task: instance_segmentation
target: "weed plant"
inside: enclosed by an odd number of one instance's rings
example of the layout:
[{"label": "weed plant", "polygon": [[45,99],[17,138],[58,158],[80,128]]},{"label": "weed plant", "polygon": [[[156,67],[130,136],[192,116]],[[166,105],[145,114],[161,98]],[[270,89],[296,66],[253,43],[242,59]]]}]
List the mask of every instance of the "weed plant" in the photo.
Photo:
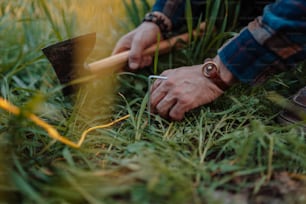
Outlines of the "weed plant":
[{"label": "weed plant", "polygon": [[[147,106],[148,75],[161,73],[165,69],[200,63],[204,58],[213,56],[220,45],[233,34],[234,20],[226,19],[230,14],[238,15],[238,7],[230,11],[228,1],[208,1],[206,16],[201,17],[208,23],[206,33],[202,38],[194,39],[182,49],[159,57],[154,67],[135,73],[122,73],[106,77],[89,85],[90,89],[83,89],[73,97],[78,99],[76,103],[61,94],[61,87],[49,63],[40,50],[47,45],[73,36],[78,25],[74,11],[71,7],[74,1],[22,0],[2,0],[0,4],[0,72],[1,96],[22,109],[22,113],[32,112],[51,124],[64,136],[74,141],[78,140],[83,130],[130,113],[130,118],[110,128],[95,130],[89,134],[80,149],[74,149],[52,139],[45,130],[35,125],[22,114],[17,116],[0,109],[0,160],[0,198],[3,203],[169,203],[273,203],[305,203],[306,155],[305,133],[296,126],[281,126],[275,121],[280,108],[268,98],[273,90],[286,97],[291,94],[305,83],[305,72],[302,66],[294,72],[279,74],[263,84],[252,87],[240,84],[233,87],[216,101],[188,113],[183,121],[173,122],[165,120],[156,115],[148,117]],[[128,28],[138,25],[144,13],[150,9],[151,3],[145,0],[139,1],[123,1],[131,23]],[[96,92],[87,104],[90,91],[101,84],[105,86],[105,79],[116,95],[109,98]],[[223,24],[215,31],[216,16],[224,16]],[[186,21],[186,29],[190,32],[195,24],[191,21]],[[187,5],[186,15],[190,20],[191,12]]]}]

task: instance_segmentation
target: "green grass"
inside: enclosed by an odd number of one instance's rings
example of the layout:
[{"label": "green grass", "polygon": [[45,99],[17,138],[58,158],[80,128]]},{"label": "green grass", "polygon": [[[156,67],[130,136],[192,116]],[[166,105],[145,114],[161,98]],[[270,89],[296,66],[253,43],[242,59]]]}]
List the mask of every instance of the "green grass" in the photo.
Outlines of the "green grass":
[{"label": "green grass", "polygon": [[[69,1],[59,4],[48,1],[20,0],[11,1],[5,0],[0,3],[0,95],[24,110],[33,112],[57,128],[59,132],[74,141],[78,140],[83,130],[130,113],[130,118],[110,128],[97,130],[90,133],[80,149],[73,149],[51,139],[45,131],[31,122],[23,116],[15,116],[0,109],[0,161],[0,201],[11,203],[176,203],[225,203],[228,199],[232,203],[242,203],[244,199],[255,202],[270,203],[274,200],[285,203],[305,203],[305,195],[306,151],[305,135],[292,126],[280,126],[275,119],[280,108],[268,99],[270,91],[276,90],[280,94],[288,96],[305,83],[305,71],[301,68],[289,73],[277,75],[264,84],[251,88],[240,84],[230,89],[227,93],[211,104],[199,108],[190,112],[182,122],[167,121],[157,116],[152,116],[149,123],[146,106],[147,102],[147,76],[157,70],[153,68],[135,73],[122,73],[117,76],[108,76],[81,90],[77,97],[77,104],[62,96],[56,76],[46,58],[42,55],[41,48],[72,35],[77,22],[73,21],[74,12],[68,9]],[[188,64],[199,63],[204,57],[213,56],[216,47],[233,33],[226,31],[231,22],[222,25],[217,36],[213,29],[214,23],[212,21],[205,38],[197,39],[184,49],[158,58],[158,71]],[[135,26],[141,17],[130,15],[138,10],[141,15],[148,8],[146,0],[137,5],[135,0],[132,5],[125,4],[129,15]],[[220,15],[227,10],[227,6],[219,1],[210,1],[211,11],[204,19]],[[91,95],[90,90],[107,84],[116,90],[116,96],[106,97],[102,94]],[[186,15],[191,15],[189,10]]]}]

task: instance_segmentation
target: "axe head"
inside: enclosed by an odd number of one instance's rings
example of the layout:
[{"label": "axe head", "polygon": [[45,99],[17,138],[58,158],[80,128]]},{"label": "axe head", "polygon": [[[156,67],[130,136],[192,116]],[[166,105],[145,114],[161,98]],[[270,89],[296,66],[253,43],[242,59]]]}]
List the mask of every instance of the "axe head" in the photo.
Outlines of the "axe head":
[{"label": "axe head", "polygon": [[71,82],[81,76],[86,75],[85,63],[86,59],[92,51],[95,45],[96,41],[96,35],[97,34],[93,33],[88,34],[66,40],[49,46],[42,49],[44,54],[52,65],[61,84],[65,86],[63,90],[64,95],[72,94],[73,88],[70,83]]}]

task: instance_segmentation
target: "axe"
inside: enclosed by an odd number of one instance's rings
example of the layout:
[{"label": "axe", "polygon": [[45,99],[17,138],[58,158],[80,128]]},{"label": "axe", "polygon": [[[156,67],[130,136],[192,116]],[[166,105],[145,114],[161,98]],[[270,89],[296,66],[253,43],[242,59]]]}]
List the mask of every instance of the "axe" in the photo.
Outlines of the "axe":
[{"label": "axe", "polygon": [[[46,47],[42,49],[43,52],[48,59],[54,69],[57,76],[61,84],[64,85],[63,91],[64,95],[70,95],[73,91],[73,82],[80,77],[88,76],[91,77],[97,76],[106,72],[113,71],[111,72],[119,71],[126,67],[130,51],[125,51],[97,61],[87,64],[86,59],[94,48],[96,41],[96,33],[91,33],[85,35],[69,39]],[[158,48],[158,54],[163,54],[169,52],[176,44],[180,40],[187,43],[189,38],[189,33],[184,33],[159,42],[144,50],[143,54],[144,56],[149,55],[153,56]],[[197,35],[203,31],[205,25],[204,23],[200,25],[199,30],[193,32],[193,35]]]}]

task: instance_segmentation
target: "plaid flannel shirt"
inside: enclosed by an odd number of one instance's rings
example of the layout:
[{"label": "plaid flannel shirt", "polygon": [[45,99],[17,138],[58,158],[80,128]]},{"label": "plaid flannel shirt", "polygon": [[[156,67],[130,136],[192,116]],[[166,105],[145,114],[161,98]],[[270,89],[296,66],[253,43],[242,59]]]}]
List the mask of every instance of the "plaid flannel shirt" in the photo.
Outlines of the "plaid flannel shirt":
[{"label": "plaid flannel shirt", "polygon": [[[282,71],[288,70],[300,61],[305,60],[306,54],[306,0],[279,0],[266,6],[263,10],[262,15],[249,23],[247,27],[243,28],[239,34],[226,42],[217,52],[224,64],[241,82],[250,83],[252,84],[265,79],[269,75]],[[185,0],[157,0],[152,11],[160,11],[169,17],[175,26],[184,15],[185,4]],[[206,1],[196,0],[190,1],[197,4]]]}]

